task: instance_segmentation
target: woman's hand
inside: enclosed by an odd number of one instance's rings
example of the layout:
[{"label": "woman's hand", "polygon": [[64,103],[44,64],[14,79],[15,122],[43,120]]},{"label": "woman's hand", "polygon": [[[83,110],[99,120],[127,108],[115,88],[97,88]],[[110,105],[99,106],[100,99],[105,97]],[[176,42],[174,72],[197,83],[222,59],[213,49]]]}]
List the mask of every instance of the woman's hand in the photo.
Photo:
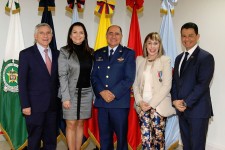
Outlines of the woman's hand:
[{"label": "woman's hand", "polygon": [[141,109],[145,112],[151,109],[151,106],[147,103],[143,101],[140,101],[140,105]]},{"label": "woman's hand", "polygon": [[66,109],[70,109],[71,105],[71,104],[70,100],[65,100],[67,101],[63,101],[63,107]]}]

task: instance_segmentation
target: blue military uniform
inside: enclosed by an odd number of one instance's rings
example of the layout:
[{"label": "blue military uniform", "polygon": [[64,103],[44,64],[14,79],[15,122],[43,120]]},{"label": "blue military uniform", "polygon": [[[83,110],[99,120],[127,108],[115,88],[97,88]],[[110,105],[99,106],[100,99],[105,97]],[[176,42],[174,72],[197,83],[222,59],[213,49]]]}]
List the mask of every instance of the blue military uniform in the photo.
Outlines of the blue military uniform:
[{"label": "blue military uniform", "polygon": [[[100,137],[101,149],[105,149],[108,150],[113,149],[113,138],[112,140],[113,130],[117,136],[117,149],[126,150],[127,148],[127,141],[123,141],[126,140],[127,132],[127,125],[128,117],[130,102],[130,89],[134,81],[135,77],[135,71],[136,67],[135,60],[135,52],[129,48],[119,45],[112,56],[109,60],[108,50],[109,52],[108,47],[104,47],[98,50],[94,54],[94,64],[92,73],[91,78],[93,88],[96,98],[94,102],[94,106],[98,108],[99,113],[98,116],[99,121]],[[99,93],[104,90],[108,90],[112,92],[115,96],[114,100],[108,103],[101,97]]]}]

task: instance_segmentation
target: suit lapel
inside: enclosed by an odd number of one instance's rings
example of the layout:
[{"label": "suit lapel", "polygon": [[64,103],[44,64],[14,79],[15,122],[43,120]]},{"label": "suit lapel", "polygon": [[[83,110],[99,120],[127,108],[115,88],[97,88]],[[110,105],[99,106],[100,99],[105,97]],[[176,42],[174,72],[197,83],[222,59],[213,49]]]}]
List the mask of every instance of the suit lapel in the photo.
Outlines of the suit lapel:
[{"label": "suit lapel", "polygon": [[57,68],[57,63],[58,59],[57,50],[55,50],[51,49],[52,55],[52,61],[51,74],[54,73]]},{"label": "suit lapel", "polygon": [[139,87],[143,88],[143,84],[144,80],[143,73],[144,72],[146,67],[147,59],[141,56],[142,58],[138,60],[140,60],[138,66],[137,64],[138,69],[137,67],[137,73],[138,81],[140,81],[140,85],[142,85]]},{"label": "suit lapel", "polygon": [[161,79],[161,76],[165,73],[163,71],[163,67],[161,66],[163,66],[161,62],[161,56],[159,59],[158,57],[155,61],[153,67],[152,65],[153,75],[153,81],[157,81],[158,83],[159,79]]},{"label": "suit lapel", "polygon": [[197,47],[187,61],[184,67],[183,72],[184,73],[188,66],[193,63],[196,59],[199,52],[199,47]]},{"label": "suit lapel", "polygon": [[177,56],[177,61],[175,63],[174,69],[175,68],[174,72],[174,76],[180,77],[179,72],[179,66],[181,59],[183,55],[183,53]]},{"label": "suit lapel", "polygon": [[104,48],[102,52],[102,56],[103,60],[108,62],[109,61],[108,50],[108,46],[104,47]]},{"label": "suit lapel", "polygon": [[77,55],[76,52],[73,51],[72,55],[71,53],[71,59],[77,63],[79,63],[79,60]]}]

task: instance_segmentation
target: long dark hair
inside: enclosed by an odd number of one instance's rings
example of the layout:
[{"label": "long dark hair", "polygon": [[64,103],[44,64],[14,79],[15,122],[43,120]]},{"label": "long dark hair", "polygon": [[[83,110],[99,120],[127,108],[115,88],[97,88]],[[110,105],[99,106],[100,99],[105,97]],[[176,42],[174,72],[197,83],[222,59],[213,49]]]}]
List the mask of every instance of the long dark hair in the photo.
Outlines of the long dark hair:
[{"label": "long dark hair", "polygon": [[85,37],[84,41],[82,43],[84,51],[85,51],[91,54],[92,56],[93,52],[93,49],[89,47],[88,40],[88,35],[85,27],[83,23],[79,22],[76,22],[72,24],[69,29],[67,39],[67,44],[66,48],[67,46],[69,53],[70,56],[73,52],[74,44],[71,38],[70,37],[71,33],[72,35],[72,31],[74,26],[78,26],[82,27],[84,31]]}]

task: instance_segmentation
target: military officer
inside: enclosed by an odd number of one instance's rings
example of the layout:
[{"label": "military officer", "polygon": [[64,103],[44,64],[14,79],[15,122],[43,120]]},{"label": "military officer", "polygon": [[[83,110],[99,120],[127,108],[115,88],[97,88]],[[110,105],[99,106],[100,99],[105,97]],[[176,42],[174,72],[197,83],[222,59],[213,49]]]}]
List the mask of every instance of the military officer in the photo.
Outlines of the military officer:
[{"label": "military officer", "polygon": [[92,73],[91,78],[93,89],[96,96],[94,106],[98,108],[98,120],[100,136],[100,142],[101,150],[113,150],[113,133],[115,133],[117,137],[117,150],[128,150],[127,140],[128,118],[129,109],[130,103],[130,89],[134,81],[135,77],[135,71],[136,67],[135,60],[135,52],[128,48],[121,45],[120,43],[122,39],[122,28],[116,25],[111,25],[107,30],[106,37],[108,46],[102,48],[98,50],[94,53],[94,64]]}]

